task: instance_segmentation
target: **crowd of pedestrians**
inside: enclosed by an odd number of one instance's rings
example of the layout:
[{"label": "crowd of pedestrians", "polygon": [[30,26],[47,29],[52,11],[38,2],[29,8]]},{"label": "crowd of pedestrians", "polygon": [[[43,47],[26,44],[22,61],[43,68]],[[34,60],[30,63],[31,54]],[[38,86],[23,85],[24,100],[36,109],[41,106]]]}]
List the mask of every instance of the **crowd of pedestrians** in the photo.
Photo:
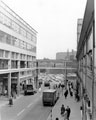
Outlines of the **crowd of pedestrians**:
[{"label": "crowd of pedestrians", "polygon": [[[70,97],[73,97],[73,93],[74,89],[73,87],[73,83],[69,81],[68,80],[66,86],[63,87],[64,91],[64,93],[63,93],[66,100],[69,93]],[[71,111],[71,108],[67,105],[66,109],[63,103],[62,105],[61,108],[61,116],[64,117],[64,120],[69,120]],[[59,120],[59,118],[56,118],[56,120]]]}]

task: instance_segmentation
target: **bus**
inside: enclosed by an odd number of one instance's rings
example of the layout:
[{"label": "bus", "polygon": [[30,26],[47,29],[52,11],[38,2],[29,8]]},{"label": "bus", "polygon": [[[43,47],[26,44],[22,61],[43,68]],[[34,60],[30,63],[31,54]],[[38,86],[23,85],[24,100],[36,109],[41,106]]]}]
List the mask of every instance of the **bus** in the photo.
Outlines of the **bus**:
[{"label": "bus", "polygon": [[56,102],[58,98],[57,95],[57,90],[53,89],[48,89],[44,90],[42,94],[42,98],[43,106],[48,105],[53,105],[51,106],[55,105]]}]

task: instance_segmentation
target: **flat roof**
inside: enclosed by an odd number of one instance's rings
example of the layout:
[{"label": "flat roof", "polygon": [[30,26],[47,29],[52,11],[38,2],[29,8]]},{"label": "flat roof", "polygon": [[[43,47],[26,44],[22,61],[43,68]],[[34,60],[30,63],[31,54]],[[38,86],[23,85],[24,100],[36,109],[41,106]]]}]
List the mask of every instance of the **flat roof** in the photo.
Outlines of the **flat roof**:
[{"label": "flat roof", "polygon": [[42,92],[55,92],[57,90],[53,89],[47,89]]}]

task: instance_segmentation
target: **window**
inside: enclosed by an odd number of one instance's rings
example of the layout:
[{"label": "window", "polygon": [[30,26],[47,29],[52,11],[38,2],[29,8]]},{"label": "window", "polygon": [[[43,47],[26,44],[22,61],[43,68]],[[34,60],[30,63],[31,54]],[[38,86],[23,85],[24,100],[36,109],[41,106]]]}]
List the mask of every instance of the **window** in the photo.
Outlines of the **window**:
[{"label": "window", "polygon": [[12,29],[17,32],[19,33],[19,25],[17,24],[13,21],[12,22]]},{"label": "window", "polygon": [[15,39],[15,46],[19,47],[20,45],[20,40],[16,38]]},{"label": "window", "polygon": [[6,26],[11,27],[11,21],[8,17],[4,16],[4,19],[3,24],[8,25]]},{"label": "window", "polygon": [[3,24],[3,20],[4,16],[1,12],[0,15],[0,22],[2,22]]},{"label": "window", "polygon": [[7,34],[2,31],[0,31],[0,40],[1,42],[5,42],[6,40],[6,36]]},{"label": "window", "polygon": [[6,42],[7,44],[11,44],[11,35],[9,35],[7,34],[6,38]]},{"label": "window", "polygon": [[0,69],[8,69],[8,60],[0,60]]},{"label": "window", "polygon": [[18,61],[13,61],[12,59],[11,64],[11,68],[17,68],[18,67],[17,62]]},{"label": "window", "polygon": [[2,50],[0,50],[0,57],[4,57],[4,51]]},{"label": "window", "polygon": [[30,41],[31,39],[31,35],[28,31],[27,33],[27,37]]},{"label": "window", "polygon": [[26,31],[21,27],[20,26],[20,31],[21,35],[22,35],[26,37]]},{"label": "window", "polygon": [[7,51],[5,51],[5,58],[8,58],[9,56],[9,52]]}]

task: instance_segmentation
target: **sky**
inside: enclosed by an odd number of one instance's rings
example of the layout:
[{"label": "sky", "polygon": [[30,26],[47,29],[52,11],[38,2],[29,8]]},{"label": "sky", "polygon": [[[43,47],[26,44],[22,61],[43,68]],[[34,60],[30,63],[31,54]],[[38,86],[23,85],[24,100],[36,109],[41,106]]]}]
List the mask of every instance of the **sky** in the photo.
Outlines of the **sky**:
[{"label": "sky", "polygon": [[77,19],[79,18],[83,18],[87,0],[1,0],[3,1],[15,12],[29,24],[38,32],[37,37],[37,51],[36,55],[37,59],[41,59],[45,58],[54,59],[56,58],[56,53],[59,52],[66,52],[67,50],[72,51],[72,49],[76,51],[77,47]]}]

